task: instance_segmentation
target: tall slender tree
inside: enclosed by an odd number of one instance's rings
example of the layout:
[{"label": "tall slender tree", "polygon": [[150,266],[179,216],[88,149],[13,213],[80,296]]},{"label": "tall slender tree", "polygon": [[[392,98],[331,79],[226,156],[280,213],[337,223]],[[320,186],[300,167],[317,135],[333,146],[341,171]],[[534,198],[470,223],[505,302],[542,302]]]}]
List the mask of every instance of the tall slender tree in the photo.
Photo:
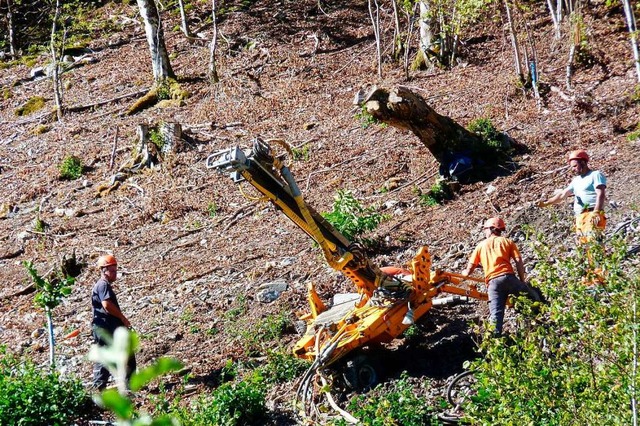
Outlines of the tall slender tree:
[{"label": "tall slender tree", "polygon": [[163,28],[159,12],[154,0],[137,0],[141,16],[144,22],[146,35],[150,50],[151,56],[154,80],[156,84],[160,83],[168,78],[176,78],[172,69],[165,44]]},{"label": "tall slender tree", "polygon": [[57,50],[59,45],[61,51],[64,42],[58,43],[56,35],[57,31],[57,25],[60,15],[60,9],[61,7],[60,0],[56,0],[55,12],[53,18],[50,45],[50,49],[52,62],[51,65],[51,76],[53,84],[54,100],[55,99],[57,119],[62,121],[63,113],[63,100],[62,87],[60,79],[60,70],[58,57],[59,57]]},{"label": "tall slender tree", "polygon": [[624,8],[627,24],[629,30],[633,56],[638,82],[640,82],[640,57],[637,42],[637,38],[638,32],[636,24],[636,21],[633,10],[630,0],[622,0]]},{"label": "tall slender tree", "polygon": [[212,39],[210,45],[209,72],[209,78],[212,83],[217,83],[219,80],[216,63],[216,51],[218,30],[217,29],[217,18],[216,1],[212,0],[212,10],[213,32]]}]

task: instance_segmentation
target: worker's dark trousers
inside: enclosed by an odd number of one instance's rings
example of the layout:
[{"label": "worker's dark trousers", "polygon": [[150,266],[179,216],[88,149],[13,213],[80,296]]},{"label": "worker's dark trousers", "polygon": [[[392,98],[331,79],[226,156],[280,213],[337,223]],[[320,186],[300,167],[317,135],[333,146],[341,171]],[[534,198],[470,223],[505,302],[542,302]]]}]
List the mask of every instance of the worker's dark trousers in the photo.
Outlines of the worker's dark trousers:
[{"label": "worker's dark trousers", "polygon": [[[93,387],[98,390],[103,390],[106,386],[111,375],[108,369],[103,365],[99,363],[95,363],[93,369]],[[127,367],[126,383],[127,389],[129,386],[129,382],[131,375],[135,372],[137,367],[135,355],[131,355],[128,360]],[[102,347],[107,346],[107,343],[99,337],[94,329],[93,333],[94,341],[97,345]]]},{"label": "worker's dark trousers", "polygon": [[488,286],[488,293],[490,313],[490,318],[495,327],[495,334],[499,336],[502,332],[506,303],[509,295],[513,294],[517,294],[522,292],[528,294],[529,290],[528,286],[517,278],[514,274],[507,274],[495,278],[489,281]]}]

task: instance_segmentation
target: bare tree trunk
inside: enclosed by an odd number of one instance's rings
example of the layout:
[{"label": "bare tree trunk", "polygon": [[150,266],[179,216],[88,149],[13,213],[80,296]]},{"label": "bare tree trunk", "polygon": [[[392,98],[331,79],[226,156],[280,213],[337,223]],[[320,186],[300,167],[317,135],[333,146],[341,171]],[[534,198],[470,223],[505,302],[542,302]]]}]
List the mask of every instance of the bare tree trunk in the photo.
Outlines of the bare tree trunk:
[{"label": "bare tree trunk", "polygon": [[560,23],[557,18],[557,16],[552,5],[551,0],[547,0],[547,4],[553,24],[555,32],[555,39],[559,40],[561,37],[561,30]]},{"label": "bare tree trunk", "polygon": [[[407,19],[407,35],[404,46],[404,68],[405,80],[409,81],[409,55],[413,30],[414,21],[413,17],[411,13],[405,10],[405,14]],[[414,14],[415,12],[415,5],[414,7]]]},{"label": "bare tree trunk", "polygon": [[[368,0],[368,4],[369,14],[372,22],[374,34],[376,42],[377,66],[378,72],[378,76],[382,79],[382,69],[381,46],[380,24],[379,17],[379,5],[377,0]],[[375,5],[375,17],[372,5],[372,1]]]},{"label": "bare tree trunk", "polygon": [[391,126],[404,130],[408,130],[414,133],[441,164],[444,160],[447,152],[456,152],[480,142],[479,137],[470,132],[450,118],[437,114],[426,102],[421,96],[404,87],[400,87],[390,90],[374,87],[368,92],[361,92],[356,99],[356,103],[365,107],[367,112],[377,119]]},{"label": "bare tree trunk", "polygon": [[558,23],[562,22],[563,18],[563,7],[562,0],[557,0],[556,7],[556,19]]},{"label": "bare tree trunk", "polygon": [[515,70],[518,77],[523,81],[523,73],[521,65],[520,52],[517,37],[513,23],[512,19],[509,5],[508,0],[504,1],[506,12],[512,44],[514,52],[514,60]]},{"label": "bare tree trunk", "polygon": [[57,119],[62,121],[63,113],[63,100],[62,89],[60,80],[59,63],[57,54],[56,41],[57,23],[59,19],[60,11],[60,0],[56,0],[55,14],[53,19],[50,43],[50,48],[52,61],[51,65],[52,69],[51,75],[52,79]]},{"label": "bare tree trunk", "polygon": [[165,44],[162,24],[159,13],[154,0],[137,0],[141,15],[145,25],[145,30],[151,54],[152,64],[154,80],[157,82],[165,80],[167,78],[175,78],[168,56]]},{"label": "bare tree trunk", "polygon": [[184,34],[187,38],[191,38],[192,36],[189,29],[187,18],[184,6],[184,1],[182,0],[178,0],[179,7],[181,18],[181,28]]},{"label": "bare tree trunk", "polygon": [[212,10],[213,30],[213,34],[210,46],[209,71],[209,78],[212,83],[219,83],[219,78],[217,68],[215,60],[215,56],[217,43],[217,22],[216,1],[212,0]]},{"label": "bare tree trunk", "polygon": [[637,28],[634,13],[629,0],[622,0],[624,8],[627,23],[629,31],[632,48],[634,62],[638,80],[640,83],[640,57],[638,49],[637,40]]},{"label": "bare tree trunk", "polygon": [[418,2],[419,22],[419,48],[425,63],[426,68],[429,69],[433,67],[433,64],[431,60],[433,38],[433,30],[434,22],[430,12],[430,6],[426,0],[422,0]]},{"label": "bare tree trunk", "polygon": [[14,60],[17,56],[17,45],[13,17],[11,0],[6,0],[7,10],[6,16],[7,20],[7,25],[10,53]]},{"label": "bare tree trunk", "polygon": [[400,53],[401,55],[402,43],[400,37],[400,27],[398,7],[396,0],[391,0],[393,12],[394,31],[392,43],[392,50],[391,55],[394,60],[398,60]]},{"label": "bare tree trunk", "polygon": [[531,50],[531,55],[532,57],[530,62],[528,62],[529,66],[532,86],[534,92],[534,96],[538,101],[538,107],[540,107],[540,96],[538,86],[538,68],[537,51],[536,47],[535,40],[530,30],[528,22],[525,25],[527,36]]}]

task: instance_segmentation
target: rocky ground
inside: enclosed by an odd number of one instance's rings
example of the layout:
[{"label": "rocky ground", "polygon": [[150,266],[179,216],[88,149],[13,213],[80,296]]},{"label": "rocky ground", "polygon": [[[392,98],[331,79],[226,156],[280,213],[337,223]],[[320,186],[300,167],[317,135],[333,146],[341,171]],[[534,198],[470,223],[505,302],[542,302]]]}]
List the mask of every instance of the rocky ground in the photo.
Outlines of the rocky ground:
[{"label": "rocky ground", "polygon": [[[338,2],[319,7],[317,2],[276,3],[263,0],[229,14],[221,21],[218,60],[220,83],[212,86],[207,80],[208,40],[189,41],[173,28],[178,15],[166,12],[167,45],[179,82],[191,94],[183,105],[149,109],[134,116],[122,116],[133,98],[111,101],[54,121],[48,118],[54,105],[50,80],[29,78],[32,67],[18,64],[1,70],[0,82],[4,95],[0,103],[0,277],[0,337],[9,348],[46,362],[46,335],[37,335],[45,316],[33,306],[33,294],[18,294],[30,284],[21,262],[31,260],[44,275],[64,254],[76,253],[86,264],[70,295],[54,313],[58,336],[79,328],[79,337],[58,343],[59,365],[89,381],[91,365],[84,357],[90,347],[90,290],[99,273],[93,266],[100,253],[110,251],[120,260],[121,274],[116,287],[122,309],[143,337],[139,365],[163,355],[176,357],[191,368],[197,393],[213,385],[217,373],[228,359],[246,359],[237,331],[269,316],[307,310],[305,284],[313,280],[322,298],[353,290],[349,281],[326,266],[318,250],[293,224],[267,204],[243,197],[231,180],[206,169],[205,160],[209,154],[237,145],[249,147],[254,136],[283,139],[309,155],[293,164],[293,171],[308,202],[320,212],[329,211],[338,189],[350,189],[362,203],[390,216],[371,236],[382,243],[369,255],[379,265],[405,265],[421,245],[428,245],[438,268],[460,272],[471,249],[480,237],[480,223],[489,216],[501,214],[512,232],[529,223],[562,247],[570,248],[571,206],[539,210],[531,203],[566,185],[571,175],[564,162],[567,150],[585,147],[592,156],[591,166],[608,175],[609,229],[638,214],[639,144],[626,137],[637,129],[640,104],[622,8],[607,9],[602,2],[590,2],[584,18],[592,61],[575,69],[572,90],[565,87],[567,40],[554,40],[552,23],[544,8],[526,15],[534,35],[543,92],[539,101],[516,86],[510,40],[499,19],[476,29],[465,40],[462,61],[451,70],[412,71],[407,82],[399,65],[386,59],[382,78],[377,77],[374,44],[366,3]],[[354,96],[361,87],[373,84],[386,87],[404,85],[421,94],[436,111],[464,125],[484,116],[524,148],[513,160],[518,169],[494,180],[463,186],[454,199],[434,208],[421,205],[418,191],[427,192],[436,179],[438,164],[414,135],[374,124],[365,128],[355,116]],[[97,32],[89,45],[94,62],[62,74],[66,106],[97,104],[148,88],[152,81],[148,49],[134,6],[118,5],[103,6],[93,18],[110,18],[110,29]],[[434,309],[418,323],[421,337],[395,341],[381,356],[388,360],[388,381],[407,368],[426,393],[438,397],[447,378],[461,370],[463,361],[474,355],[469,322],[486,316],[485,304]],[[179,152],[166,156],[158,168],[136,174],[110,194],[98,198],[97,191],[130,156],[139,123],[178,122],[187,131],[188,141]],[[79,156],[87,169],[82,179],[69,181],[59,179],[58,166],[70,153]],[[273,303],[261,303],[255,298],[261,284],[282,280],[289,288]],[[45,109],[18,118],[13,112],[35,95],[46,98]],[[194,25],[207,39],[211,35],[204,6],[190,15]],[[290,347],[297,337],[293,329],[269,347]],[[278,388],[283,407],[294,389]],[[387,15],[383,38],[392,37],[391,21]],[[33,230],[37,216],[47,225],[43,230]],[[530,264],[533,255],[525,242],[520,242]],[[227,313],[234,308],[242,312],[231,320]],[[42,55],[35,65],[45,65],[48,59]],[[391,181],[400,187],[387,191]]]}]

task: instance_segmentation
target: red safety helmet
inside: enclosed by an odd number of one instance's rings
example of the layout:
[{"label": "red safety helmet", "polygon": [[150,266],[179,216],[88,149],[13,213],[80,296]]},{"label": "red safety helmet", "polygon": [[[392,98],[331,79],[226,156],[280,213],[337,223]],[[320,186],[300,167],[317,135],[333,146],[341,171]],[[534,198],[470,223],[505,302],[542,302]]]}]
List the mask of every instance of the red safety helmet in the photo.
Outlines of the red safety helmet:
[{"label": "red safety helmet", "polygon": [[505,223],[502,219],[497,217],[493,217],[485,221],[483,228],[494,228],[503,231],[506,229]]},{"label": "red safety helmet", "polygon": [[573,160],[581,160],[587,162],[589,161],[589,157],[588,153],[584,150],[580,149],[582,150],[575,150],[570,152],[568,156],[568,162],[572,161]]},{"label": "red safety helmet", "polygon": [[97,267],[101,268],[113,265],[117,265],[117,261],[115,257],[114,256],[109,254],[105,254],[105,255],[100,256],[97,262]]}]

